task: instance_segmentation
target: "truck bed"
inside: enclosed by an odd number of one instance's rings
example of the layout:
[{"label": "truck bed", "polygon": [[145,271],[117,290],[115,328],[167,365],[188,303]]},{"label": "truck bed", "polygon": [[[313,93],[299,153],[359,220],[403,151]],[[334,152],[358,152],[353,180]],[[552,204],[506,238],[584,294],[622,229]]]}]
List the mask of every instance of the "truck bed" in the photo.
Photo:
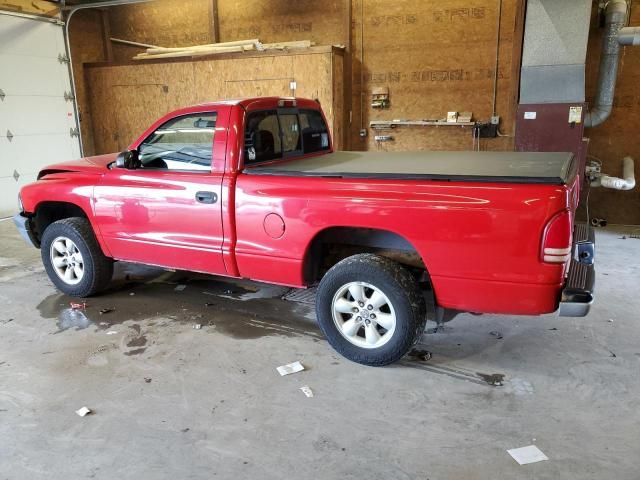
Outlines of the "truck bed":
[{"label": "truck bed", "polygon": [[573,154],[557,152],[473,152],[469,151],[447,152],[366,152],[341,151],[318,156],[287,160],[249,167],[244,170],[245,174],[264,175],[329,177],[455,181],[493,182],[561,185],[569,182],[575,174]]}]

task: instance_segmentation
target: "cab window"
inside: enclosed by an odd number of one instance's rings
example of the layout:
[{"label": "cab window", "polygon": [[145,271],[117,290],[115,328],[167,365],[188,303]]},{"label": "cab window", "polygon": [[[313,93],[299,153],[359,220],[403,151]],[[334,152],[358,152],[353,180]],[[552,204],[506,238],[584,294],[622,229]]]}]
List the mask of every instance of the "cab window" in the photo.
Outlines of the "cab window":
[{"label": "cab window", "polygon": [[207,112],[182,116],[170,120],[157,129],[139,146],[138,153],[142,168],[155,169],[199,171],[211,171],[213,140],[217,117],[216,113]]},{"label": "cab window", "polygon": [[244,164],[248,165],[287,157],[328,150],[330,146],[328,129],[320,112],[316,110],[294,109],[277,109],[252,112],[247,115],[244,140]]}]

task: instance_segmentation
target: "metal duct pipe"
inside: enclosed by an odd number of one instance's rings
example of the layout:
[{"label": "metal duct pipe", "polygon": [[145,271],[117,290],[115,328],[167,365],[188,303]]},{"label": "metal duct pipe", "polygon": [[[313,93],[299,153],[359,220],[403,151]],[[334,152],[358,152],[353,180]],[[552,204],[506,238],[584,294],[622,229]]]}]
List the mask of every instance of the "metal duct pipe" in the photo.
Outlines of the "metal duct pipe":
[{"label": "metal duct pipe", "polygon": [[613,107],[614,93],[618,67],[620,44],[618,40],[618,34],[625,24],[627,15],[627,5],[626,0],[610,0],[605,7],[605,31],[603,36],[598,81],[598,89],[595,102],[592,109],[585,115],[585,127],[594,127],[604,122],[609,116]]},{"label": "metal duct pipe", "polygon": [[596,187],[601,186],[605,188],[609,188],[619,190],[632,190],[635,186],[634,159],[628,156],[623,159],[623,178],[613,177],[603,174],[592,182],[591,185]]},{"label": "metal duct pipe", "polygon": [[618,36],[618,41],[620,45],[636,46],[640,45],[640,27],[625,27],[620,29]]}]

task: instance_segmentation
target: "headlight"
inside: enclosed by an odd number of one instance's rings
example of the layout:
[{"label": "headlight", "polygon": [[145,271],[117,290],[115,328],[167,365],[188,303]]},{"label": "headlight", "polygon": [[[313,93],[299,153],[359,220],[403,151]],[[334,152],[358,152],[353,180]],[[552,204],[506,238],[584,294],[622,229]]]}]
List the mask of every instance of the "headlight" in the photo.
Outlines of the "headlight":
[{"label": "headlight", "polygon": [[22,201],[21,196],[19,193],[18,198],[19,213],[22,213],[24,210]]}]

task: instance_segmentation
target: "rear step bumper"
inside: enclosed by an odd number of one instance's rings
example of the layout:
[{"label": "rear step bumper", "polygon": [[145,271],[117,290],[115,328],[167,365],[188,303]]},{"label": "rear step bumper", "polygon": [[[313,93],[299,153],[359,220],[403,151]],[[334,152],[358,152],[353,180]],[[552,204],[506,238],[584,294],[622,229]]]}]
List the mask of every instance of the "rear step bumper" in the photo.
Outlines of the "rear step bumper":
[{"label": "rear step bumper", "polygon": [[576,225],[574,236],[575,240],[574,245],[573,257],[570,263],[568,276],[561,297],[559,308],[559,315],[569,317],[582,317],[587,315],[594,300],[595,269],[594,265],[595,245],[594,231],[586,224],[581,223]]}]

